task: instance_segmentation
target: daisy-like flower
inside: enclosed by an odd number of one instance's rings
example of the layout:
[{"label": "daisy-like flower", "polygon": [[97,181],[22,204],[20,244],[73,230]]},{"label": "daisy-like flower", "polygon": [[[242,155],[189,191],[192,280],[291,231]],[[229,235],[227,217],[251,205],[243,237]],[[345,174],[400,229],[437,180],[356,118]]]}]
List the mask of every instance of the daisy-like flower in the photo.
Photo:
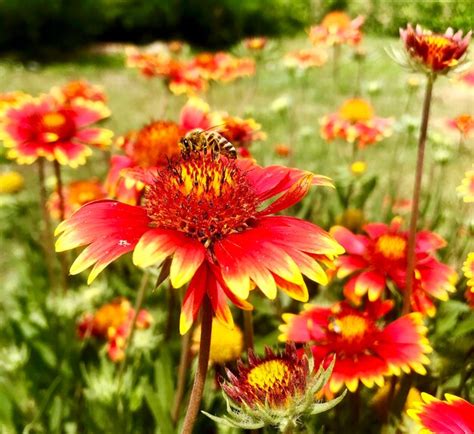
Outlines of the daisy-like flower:
[{"label": "daisy-like flower", "polygon": [[[249,160],[229,160],[223,156],[217,159],[201,153],[189,158],[170,161],[169,165],[156,171],[136,171],[146,186],[143,206],[131,206],[115,201],[99,201],[86,205],[58,226],[56,233],[59,237],[56,244],[57,251],[63,251],[82,246],[87,246],[71,266],[70,274],[77,274],[93,265],[88,281],[92,281],[110,263],[125,253],[133,251],[133,263],[142,268],[162,265],[162,274],[170,277],[171,285],[176,289],[190,282],[181,309],[180,330],[183,335],[189,329],[196,317],[204,297],[209,297],[216,318],[232,327],[233,321],[227,298],[241,309],[252,309],[251,305],[245,301],[255,284],[270,299],[276,298],[278,286],[296,300],[307,301],[308,291],[302,275],[322,284],[327,284],[327,277],[319,261],[331,266],[335,257],[344,251],[332,236],[314,224],[292,217],[271,215],[292,205],[302,199],[312,185],[330,185],[328,178],[304,171],[277,166],[259,167]],[[282,195],[269,205],[268,199]]]},{"label": "daisy-like flower", "polygon": [[56,160],[61,164],[76,167],[86,162],[86,158],[93,153],[88,145],[103,148],[110,144],[113,133],[109,130],[91,126],[110,115],[110,111],[101,103],[82,100],[78,100],[66,105],[60,104],[50,96],[44,96],[38,99],[28,100],[18,107],[10,108],[5,114],[0,129],[0,138],[9,149],[7,156],[21,164],[32,164],[41,156],[51,161]]},{"label": "daisy-like flower", "polygon": [[467,171],[460,185],[456,189],[458,193],[462,198],[465,203],[474,203],[474,164],[471,170]]},{"label": "daisy-like flower", "polygon": [[347,14],[341,11],[334,11],[326,15],[321,23],[321,24],[311,27],[309,35],[310,39],[313,44],[320,44],[322,43],[330,46],[335,45],[347,44],[354,46],[359,44],[362,39],[362,35],[361,28],[365,19],[363,16],[359,16],[352,20]]},{"label": "daisy-like flower", "polygon": [[285,350],[280,353],[274,353],[269,347],[265,348],[265,357],[258,357],[250,350],[248,367],[239,362],[236,374],[226,369],[228,381],[221,380],[221,385],[227,404],[228,415],[221,418],[203,412],[209,417],[219,423],[227,426],[251,429],[257,429],[267,425],[277,427],[281,432],[296,427],[300,418],[304,415],[317,414],[331,409],[341,401],[345,394],[329,402],[319,403],[315,400],[315,395],[323,388],[331,373],[331,366],[325,372],[321,367],[317,372],[314,368],[314,362],[311,356],[305,353],[299,354],[294,344],[287,344]]},{"label": "daisy-like flower", "polygon": [[465,434],[474,432],[474,405],[463,399],[457,396],[449,394],[445,394],[445,400],[438,399],[426,393],[422,392],[420,401],[413,403],[413,407],[407,410],[408,415],[417,422],[420,434]]},{"label": "daisy-like flower", "polygon": [[470,307],[474,309],[474,252],[470,252],[467,257],[465,262],[464,262],[462,270],[466,279],[467,279],[467,284],[466,282],[467,288],[465,294],[466,299]]},{"label": "daisy-like flower", "polygon": [[420,313],[415,312],[401,317],[390,323],[382,323],[384,316],[392,309],[393,304],[391,300],[367,302],[364,309],[354,307],[346,301],[337,303],[330,307],[321,307],[307,304],[304,310],[297,315],[284,313],[283,318],[286,324],[279,326],[282,333],[280,340],[307,344],[311,347],[316,364],[325,363],[335,357],[335,365],[326,391],[328,395],[338,392],[344,384],[352,392],[356,391],[360,382],[370,388],[375,384],[381,387],[384,383],[384,377],[414,371],[422,375],[426,374],[425,365],[430,363],[426,354],[432,351],[426,336],[427,329],[423,324],[423,319]]},{"label": "daisy-like flower", "polygon": [[[209,363],[221,365],[237,360],[241,355],[243,350],[244,342],[242,331],[236,324],[232,330],[214,318],[212,325],[212,329],[209,359]],[[200,343],[200,337],[201,331],[200,327],[196,327],[193,336],[191,351],[195,354],[199,353]]]},{"label": "daisy-like flower", "polygon": [[280,144],[275,145],[275,152],[278,156],[283,157],[288,157],[291,153],[291,147],[287,145],[282,143]]},{"label": "daisy-like flower", "polygon": [[[86,180],[74,181],[63,187],[63,195],[65,208],[64,213],[65,218],[69,217],[84,204],[97,200],[106,198],[107,194],[101,182],[95,178],[90,180]],[[61,213],[60,206],[60,198],[57,191],[51,194],[47,204],[51,216],[55,219],[60,220]]]},{"label": "daisy-like flower", "polygon": [[[407,255],[408,233],[400,229],[401,219],[395,218],[389,226],[382,223],[370,223],[363,226],[363,230],[368,235],[356,235],[342,226],[335,226],[331,229],[331,233],[335,238],[346,250],[347,254],[337,259],[337,277],[342,279],[350,276],[344,287],[344,296],[357,304],[361,297],[367,294],[370,301],[375,301],[382,296],[389,281],[393,282],[399,291],[403,292],[406,284]],[[448,292],[455,292],[456,274],[452,268],[439,262],[434,255],[435,251],[445,246],[446,242],[437,234],[427,231],[419,231],[416,236],[415,251],[416,255],[415,270],[415,285],[412,297],[412,309],[432,316],[435,312],[435,306],[430,298],[436,298],[444,301],[448,299]]]},{"label": "daisy-like flower", "polygon": [[225,83],[230,82],[242,77],[254,75],[255,71],[255,62],[253,59],[245,58],[237,58],[228,53],[223,52],[211,53],[206,52],[198,54],[193,60],[192,64],[204,77],[210,80],[219,81]]},{"label": "daisy-like flower", "polygon": [[470,135],[471,131],[474,131],[474,117],[468,114],[463,114],[447,121],[448,126],[452,128],[457,129],[464,138]]},{"label": "daisy-like flower", "polygon": [[102,87],[90,83],[84,80],[73,80],[60,87],[53,87],[50,93],[62,104],[69,104],[78,99],[82,99],[90,101],[101,102],[105,103],[107,99]]},{"label": "daisy-like flower", "polygon": [[[122,360],[125,354],[125,347],[127,338],[130,332],[130,328],[135,312],[128,300],[124,298],[119,298],[101,307],[93,314],[86,314],[82,317],[77,326],[77,331],[80,338],[85,339],[91,337],[107,340],[107,351],[109,358],[113,361],[118,361]],[[138,314],[135,326],[138,329],[144,329],[149,328],[152,322],[152,318],[148,311],[141,309]]]},{"label": "daisy-like flower", "polygon": [[346,100],[337,113],[330,114],[320,119],[320,134],[325,140],[330,141],[339,138],[351,143],[356,143],[359,149],[378,142],[391,135],[392,119],[376,117],[373,108],[366,100],[359,98]]},{"label": "daisy-like flower", "polygon": [[144,185],[136,181],[133,176],[129,176],[133,169],[141,167],[146,169],[162,167],[168,165],[168,160],[180,155],[179,140],[186,132],[196,128],[207,129],[214,125],[219,125],[221,121],[214,121],[208,104],[198,98],[194,97],[189,99],[181,111],[179,123],[172,121],[154,121],[146,125],[138,131],[131,131],[117,140],[117,146],[124,151],[125,155],[112,155],[110,167],[105,184],[110,197],[118,199],[123,202],[134,205],[138,203],[142,195]]},{"label": "daisy-like flower", "polygon": [[318,48],[306,48],[302,49],[296,50],[286,53],[283,60],[285,66],[289,68],[297,68],[301,70],[305,70],[309,68],[318,67],[322,66],[327,62],[328,56],[326,52]]},{"label": "daisy-like flower", "polygon": [[423,30],[418,24],[415,29],[409,24],[406,29],[400,29],[400,35],[405,47],[405,52],[393,52],[395,60],[403,66],[413,70],[431,74],[445,74],[458,68],[464,62],[471,37],[472,31],[468,32],[463,39],[463,32],[460,30],[455,34],[452,28],[448,28],[444,34],[437,34],[427,30]]},{"label": "daisy-like flower", "polygon": [[255,141],[265,140],[267,136],[261,129],[261,125],[251,118],[244,119],[226,114],[220,114],[222,115],[215,114],[215,122],[221,126],[217,128],[217,131],[237,148],[239,148],[239,152],[242,148],[246,149]]},{"label": "daisy-like flower", "polygon": [[255,51],[262,51],[266,46],[269,40],[265,37],[259,36],[256,37],[252,37],[248,38],[243,41],[244,45],[248,50]]}]

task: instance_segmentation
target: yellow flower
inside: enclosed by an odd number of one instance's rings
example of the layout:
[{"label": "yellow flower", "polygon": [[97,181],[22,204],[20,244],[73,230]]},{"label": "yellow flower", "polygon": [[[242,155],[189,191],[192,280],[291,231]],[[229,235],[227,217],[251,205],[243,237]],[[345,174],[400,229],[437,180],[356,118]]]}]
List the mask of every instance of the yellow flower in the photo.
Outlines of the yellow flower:
[{"label": "yellow flower", "polygon": [[[224,364],[236,360],[241,355],[243,348],[243,334],[240,328],[236,324],[233,329],[231,329],[225,326],[219,321],[214,319],[213,322],[212,329],[210,353],[209,359],[211,364]],[[200,343],[200,327],[197,327],[193,335],[193,340],[192,351],[197,354]]]},{"label": "yellow flower", "polygon": [[339,114],[342,118],[351,122],[363,121],[367,121],[371,120],[374,116],[374,112],[373,108],[370,103],[365,100],[361,98],[353,98],[345,101],[339,110]]},{"label": "yellow flower", "polygon": [[356,161],[351,164],[350,168],[353,175],[361,175],[366,172],[367,167],[367,163],[363,161]]},{"label": "yellow flower", "polygon": [[463,199],[464,203],[474,203],[474,164],[473,168],[465,173],[465,176],[461,184],[456,189],[458,193]]},{"label": "yellow flower", "polygon": [[14,171],[9,171],[0,174],[0,194],[8,194],[15,193],[19,191],[23,188],[24,184],[24,179],[22,175],[18,172]]}]

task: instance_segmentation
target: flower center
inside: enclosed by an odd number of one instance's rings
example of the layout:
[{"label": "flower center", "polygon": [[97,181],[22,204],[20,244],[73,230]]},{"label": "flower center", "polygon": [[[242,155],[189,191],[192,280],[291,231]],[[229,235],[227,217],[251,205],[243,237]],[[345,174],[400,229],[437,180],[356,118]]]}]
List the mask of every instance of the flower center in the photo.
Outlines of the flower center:
[{"label": "flower center", "polygon": [[360,339],[365,334],[368,329],[368,325],[367,320],[360,316],[356,315],[346,315],[346,316],[336,319],[331,323],[329,325],[329,329],[334,332],[339,334],[349,341]]},{"label": "flower center", "polygon": [[167,164],[167,159],[178,155],[180,151],[178,143],[182,133],[179,127],[175,122],[169,121],[157,121],[151,123],[143,128],[139,131],[132,146],[131,152],[133,160],[141,167],[161,166]]},{"label": "flower center", "polygon": [[326,28],[333,31],[337,31],[340,29],[344,29],[350,26],[351,21],[348,15],[343,12],[336,11],[326,15],[322,21],[321,25]]},{"label": "flower center", "polygon": [[39,131],[40,139],[48,143],[55,142],[61,139],[66,139],[70,137],[74,134],[75,126],[73,121],[65,114],[58,112],[49,112],[42,115],[40,119]]},{"label": "flower center", "polygon": [[260,390],[269,391],[276,387],[287,386],[289,382],[289,370],[286,364],[280,360],[270,360],[259,365],[250,370],[247,377],[248,383],[253,387]]},{"label": "flower center", "polygon": [[245,174],[240,171],[233,160],[222,157],[216,160],[209,155],[205,156],[201,153],[194,156],[187,160],[181,159],[171,163],[164,169],[159,172],[154,184],[148,188],[145,194],[145,204],[149,216],[154,226],[162,228],[178,230],[200,241],[208,248],[213,241],[221,239],[228,234],[243,231],[253,223],[259,201]]},{"label": "flower center", "polygon": [[64,115],[60,113],[54,112],[50,113],[48,113],[43,116],[43,124],[46,129],[55,129],[60,127],[64,125],[66,121],[66,119]]},{"label": "flower center", "polygon": [[346,101],[339,110],[339,114],[342,118],[351,122],[367,121],[373,118],[374,112],[372,106],[366,101],[362,99],[358,98],[354,98]]},{"label": "flower center", "polygon": [[426,43],[432,48],[444,48],[452,44],[451,40],[441,35],[432,34],[430,35],[424,35],[423,38]]},{"label": "flower center", "polygon": [[384,258],[391,260],[398,260],[403,258],[405,254],[407,242],[403,237],[396,235],[382,235],[377,241],[375,246],[375,250],[381,254]]}]

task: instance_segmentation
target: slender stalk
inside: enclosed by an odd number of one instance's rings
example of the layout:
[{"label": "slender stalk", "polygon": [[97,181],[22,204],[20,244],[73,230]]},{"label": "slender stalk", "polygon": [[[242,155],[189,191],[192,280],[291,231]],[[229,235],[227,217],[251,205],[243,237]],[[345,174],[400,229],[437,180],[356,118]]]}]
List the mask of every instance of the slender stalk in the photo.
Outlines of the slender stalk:
[{"label": "slender stalk", "polygon": [[244,328],[244,336],[245,346],[247,350],[248,353],[249,349],[253,350],[254,348],[254,339],[253,318],[252,311],[250,310],[243,310]]},{"label": "slender stalk", "polygon": [[415,262],[415,243],[418,217],[419,215],[419,206],[423,169],[425,149],[428,125],[432,96],[433,85],[435,77],[430,74],[427,79],[420,131],[418,146],[418,151],[415,178],[412,201],[411,216],[408,241],[407,254],[407,269],[406,284],[403,301],[402,315],[409,313],[411,308],[411,298],[413,286]]},{"label": "slender stalk", "polygon": [[145,293],[148,284],[149,278],[149,274],[145,271],[141,279],[139,288],[137,294],[134,307],[134,313],[130,327],[130,331],[126,339],[125,346],[125,353],[120,365],[118,375],[118,391],[120,391],[127,360],[129,349],[132,343],[136,327],[137,317],[138,319],[139,312],[142,306]]},{"label": "slender stalk", "polygon": [[176,391],[175,395],[172,409],[171,414],[172,422],[175,427],[178,421],[185,390],[186,383],[187,377],[187,373],[189,366],[191,358],[191,351],[190,351],[192,340],[193,328],[181,338],[181,352],[179,365],[178,370],[178,377]]},{"label": "slender stalk", "polygon": [[208,366],[210,347],[212,328],[212,307],[209,297],[205,294],[201,309],[202,320],[201,318],[201,329],[200,346],[198,364],[190,399],[183,424],[181,434],[191,434],[198,414],[202,397]]},{"label": "slender stalk", "polygon": [[[65,218],[65,206],[64,189],[62,180],[61,169],[59,162],[55,160],[53,165],[56,179],[56,186],[59,202],[60,221],[63,221]],[[68,280],[68,267],[69,269],[66,253],[58,253],[61,269],[61,285],[64,292],[66,292],[68,288],[67,282]]]},{"label": "slender stalk", "polygon": [[40,158],[37,160],[38,166],[39,183],[40,203],[44,226],[43,241],[43,245],[45,252],[45,257],[47,272],[50,284],[54,287],[57,283],[55,277],[53,259],[55,255],[53,242],[51,218],[47,206],[47,193],[45,179],[45,163],[44,158]]}]

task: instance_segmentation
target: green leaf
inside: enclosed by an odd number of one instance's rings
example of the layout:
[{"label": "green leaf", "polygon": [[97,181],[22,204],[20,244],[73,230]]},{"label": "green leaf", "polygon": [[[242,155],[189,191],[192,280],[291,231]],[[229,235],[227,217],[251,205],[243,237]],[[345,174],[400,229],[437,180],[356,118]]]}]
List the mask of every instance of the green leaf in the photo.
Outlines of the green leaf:
[{"label": "green leaf", "polygon": [[157,426],[159,427],[161,434],[174,434],[175,431],[171,420],[170,413],[166,411],[163,407],[161,403],[160,394],[155,393],[150,385],[147,384],[143,386],[144,388],[144,393],[145,399],[152,413]]},{"label": "green leaf", "polygon": [[160,403],[163,409],[169,413],[170,413],[174,397],[174,383],[173,381],[174,373],[171,356],[168,348],[164,346],[161,350],[154,367],[155,373],[155,389],[158,393],[160,399]]}]

